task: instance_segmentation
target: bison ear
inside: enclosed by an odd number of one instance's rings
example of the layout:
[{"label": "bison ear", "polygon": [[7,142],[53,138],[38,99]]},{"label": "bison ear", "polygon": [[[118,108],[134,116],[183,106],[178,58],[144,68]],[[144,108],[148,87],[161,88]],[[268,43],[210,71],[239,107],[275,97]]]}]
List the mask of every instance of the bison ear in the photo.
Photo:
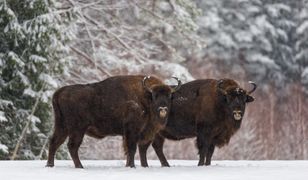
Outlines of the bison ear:
[{"label": "bison ear", "polygon": [[246,103],[252,102],[256,99],[255,98],[249,95],[247,95]]}]

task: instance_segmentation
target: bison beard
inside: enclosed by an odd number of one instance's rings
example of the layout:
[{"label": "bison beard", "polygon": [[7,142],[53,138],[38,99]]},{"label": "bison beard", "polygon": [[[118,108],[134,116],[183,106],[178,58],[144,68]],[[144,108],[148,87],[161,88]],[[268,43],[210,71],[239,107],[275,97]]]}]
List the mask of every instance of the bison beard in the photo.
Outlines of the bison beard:
[{"label": "bison beard", "polygon": [[163,83],[158,79],[154,77],[134,76],[115,76],[100,82],[90,84],[65,86],[56,91],[52,100],[55,117],[55,124],[54,133],[50,141],[49,152],[47,166],[54,167],[54,160],[55,152],[68,136],[69,137],[68,146],[69,152],[74,162],[76,168],[83,168],[78,155],[78,150],[85,134],[97,138],[103,138],[109,135],[122,135],[124,140],[124,147],[127,158],[127,162],[126,166],[134,167],[134,157],[136,150],[136,145],[147,143],[153,139],[156,133],[164,127],[166,123],[170,108],[172,93],[180,87],[180,80],[178,87],[173,89]]},{"label": "bison beard", "polygon": [[[240,87],[234,80],[228,79],[217,80],[213,79],[205,79],[203,80],[196,80],[182,85],[181,89],[174,94],[171,106],[171,109],[166,127],[157,134],[156,135],[152,145],[163,167],[164,166],[169,166],[163,152],[163,146],[165,138],[172,140],[179,140],[188,138],[197,137],[197,142],[196,144],[199,151],[199,166],[204,165],[210,165],[212,156],[216,146],[221,147],[229,142],[233,134],[240,128],[242,119],[244,115],[246,103],[254,101],[254,99],[250,94],[256,90],[256,84],[252,82],[248,82],[253,85],[253,89],[248,92]],[[141,164],[144,168],[148,166],[145,154],[150,143],[142,145],[139,149]]]}]

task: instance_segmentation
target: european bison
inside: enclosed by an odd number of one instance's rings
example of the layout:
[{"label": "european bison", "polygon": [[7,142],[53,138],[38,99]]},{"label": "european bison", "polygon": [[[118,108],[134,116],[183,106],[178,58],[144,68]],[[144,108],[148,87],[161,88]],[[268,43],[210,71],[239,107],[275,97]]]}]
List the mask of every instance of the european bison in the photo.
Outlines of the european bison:
[{"label": "european bison", "polygon": [[[248,82],[253,85],[253,89],[248,92],[240,87],[234,80],[228,79],[217,80],[213,79],[206,79],[202,80],[196,80],[182,85],[181,89],[175,93],[174,92],[170,113],[166,127],[156,135],[152,145],[163,167],[169,165],[163,153],[163,147],[164,139],[179,140],[187,138],[197,137],[197,147],[199,151],[199,166],[204,165],[210,165],[215,146],[220,147],[228,143],[231,137],[240,127],[245,110],[246,103],[254,101],[254,99],[250,94],[256,90],[256,84],[252,82]],[[146,151],[150,143],[139,146],[139,151],[141,159],[141,164],[143,167],[147,167]],[[204,164],[205,158],[206,156],[206,161]]]},{"label": "european bison", "polygon": [[55,117],[55,122],[54,133],[50,142],[47,166],[54,167],[54,159],[55,153],[59,146],[69,137],[68,146],[69,152],[74,162],[76,168],[83,168],[78,155],[78,150],[85,134],[97,138],[103,138],[110,135],[122,135],[124,142],[124,148],[127,158],[126,166],[134,167],[134,157],[136,150],[136,144],[141,144],[153,140],[156,133],[163,128],[166,124],[171,102],[172,93],[179,89],[181,83],[178,79],[178,86],[173,89],[155,77],[133,76],[114,76],[103,81],[95,83],[83,85],[80,84],[62,87],[54,93],[52,101]]}]

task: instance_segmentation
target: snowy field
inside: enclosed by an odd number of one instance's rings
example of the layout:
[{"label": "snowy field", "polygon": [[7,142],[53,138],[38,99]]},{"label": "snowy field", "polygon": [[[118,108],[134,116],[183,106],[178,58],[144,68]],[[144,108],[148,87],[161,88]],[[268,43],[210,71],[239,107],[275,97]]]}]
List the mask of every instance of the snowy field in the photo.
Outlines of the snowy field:
[{"label": "snowy field", "polygon": [[128,168],[124,167],[124,161],[118,160],[113,160],[111,161],[81,161],[86,169],[74,169],[72,161],[56,161],[54,169],[45,167],[44,168],[46,161],[0,161],[0,180],[63,180],[80,180],[84,179],[93,180],[93,179],[108,180],[162,180],[166,179],[171,180],[224,180],[238,180],[242,179],[249,180],[308,180],[308,161],[212,161],[213,166],[205,167],[196,167],[197,161],[193,161],[173,160],[169,163],[173,166],[169,168],[161,168],[158,161],[149,161],[150,167],[148,168],[142,168],[137,163],[137,168]]}]

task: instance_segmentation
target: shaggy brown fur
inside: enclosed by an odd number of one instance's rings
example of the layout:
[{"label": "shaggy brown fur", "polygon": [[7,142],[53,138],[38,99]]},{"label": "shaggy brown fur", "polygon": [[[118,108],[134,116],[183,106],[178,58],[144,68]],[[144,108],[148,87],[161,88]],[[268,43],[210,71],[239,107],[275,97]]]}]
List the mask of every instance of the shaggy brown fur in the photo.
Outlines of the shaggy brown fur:
[{"label": "shaggy brown fur", "polygon": [[[256,86],[253,82],[254,88],[249,92],[247,92],[241,88],[234,80],[228,79],[219,80],[211,79],[207,79],[203,80],[196,80],[182,85],[181,89],[174,94],[171,107],[170,113],[166,127],[156,135],[152,145],[161,162],[162,166],[169,166],[162,149],[165,138],[173,140],[179,140],[187,138],[197,137],[197,145],[200,157],[198,165],[210,165],[215,146],[220,147],[228,143],[232,136],[240,127],[245,110],[246,103],[251,102],[255,99],[249,95],[255,90]],[[142,166],[148,166],[146,158],[146,151],[150,143],[142,145],[142,146],[139,150]],[[205,158],[206,156],[206,161],[204,164]]]},{"label": "shaggy brown fur", "polygon": [[[55,117],[55,126],[54,133],[50,142],[47,166],[54,167],[54,159],[55,153],[59,146],[69,137],[68,148],[76,168],[83,168],[78,155],[78,150],[85,134],[97,138],[104,138],[105,136],[122,135],[124,140],[124,147],[127,158],[127,162],[126,166],[134,167],[134,157],[136,150],[136,144],[146,143],[152,140],[157,132],[163,128],[166,124],[171,102],[171,94],[173,89],[163,83],[158,79],[154,77],[144,79],[144,76],[115,76],[100,82],[83,85],[80,84],[62,87],[55,92],[52,100]],[[160,114],[167,114],[164,117]],[[161,110],[162,106],[164,111]]]}]

